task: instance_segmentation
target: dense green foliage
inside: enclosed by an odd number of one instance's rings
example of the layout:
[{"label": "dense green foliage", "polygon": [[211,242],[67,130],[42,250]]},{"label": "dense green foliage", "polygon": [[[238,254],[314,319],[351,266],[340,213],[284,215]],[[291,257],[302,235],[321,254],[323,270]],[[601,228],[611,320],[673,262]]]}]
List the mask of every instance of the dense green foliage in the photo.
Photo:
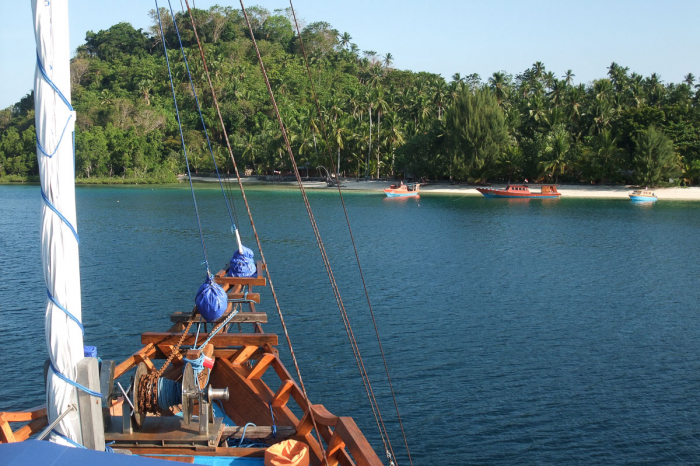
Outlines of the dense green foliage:
[{"label": "dense green foliage", "polygon": [[[482,182],[528,179],[592,183],[629,182],[653,185],[672,183],[692,184],[700,180],[700,92],[691,73],[682,84],[664,84],[658,75],[643,77],[613,62],[606,77],[587,84],[574,84],[571,69],[559,79],[540,62],[516,76],[497,71],[484,83],[478,75],[454,75],[449,82],[437,75],[392,69],[392,55],[358,50],[348,33],[341,34],[323,21],[307,25],[302,32],[322,110],[322,121],[317,115],[299,41],[286,11],[271,12],[256,6],[248,11],[299,166],[331,166],[331,156],[346,176],[409,176]],[[72,99],[78,115],[76,130],[76,175],[87,180],[117,180],[170,181],[185,169],[157,18],[152,11],[153,25],[149,31],[136,30],[124,22],[97,33],[89,32],[71,63]],[[288,172],[290,165],[245,22],[239,11],[219,6],[194,12],[226,126],[239,167],[249,173]],[[32,94],[0,113],[0,177],[14,179],[36,175],[34,104]],[[192,172],[211,173],[213,168],[170,15],[161,9]],[[188,17],[176,16],[219,168],[226,172],[233,171]]]}]

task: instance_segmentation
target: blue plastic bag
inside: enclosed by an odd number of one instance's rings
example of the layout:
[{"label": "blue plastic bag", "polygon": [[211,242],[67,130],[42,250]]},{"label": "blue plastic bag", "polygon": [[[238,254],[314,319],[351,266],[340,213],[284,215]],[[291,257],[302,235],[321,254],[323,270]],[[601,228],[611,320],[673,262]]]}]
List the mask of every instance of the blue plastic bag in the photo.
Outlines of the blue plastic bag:
[{"label": "blue plastic bag", "polygon": [[232,277],[250,277],[256,274],[256,265],[254,259],[254,254],[252,250],[244,246],[243,247],[243,255],[237,249],[231,258],[229,270],[227,276]]},{"label": "blue plastic bag", "polygon": [[206,280],[200,287],[196,296],[195,301],[198,311],[207,322],[211,322],[215,321],[221,317],[225,311],[228,305],[228,296],[221,286],[215,283],[212,277],[208,276]]}]

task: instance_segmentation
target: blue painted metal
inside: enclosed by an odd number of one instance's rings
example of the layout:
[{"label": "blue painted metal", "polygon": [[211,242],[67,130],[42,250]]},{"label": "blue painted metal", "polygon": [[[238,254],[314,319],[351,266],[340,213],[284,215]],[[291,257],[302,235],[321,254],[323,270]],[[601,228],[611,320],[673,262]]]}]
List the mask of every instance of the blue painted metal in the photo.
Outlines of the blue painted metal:
[{"label": "blue painted metal", "polygon": [[0,463],[4,466],[50,465],[55,466],[93,466],[97,464],[101,466],[163,466],[163,461],[148,458],[103,452],[86,449],[80,449],[60,445],[46,441],[26,440],[27,441],[5,444],[0,444]]}]

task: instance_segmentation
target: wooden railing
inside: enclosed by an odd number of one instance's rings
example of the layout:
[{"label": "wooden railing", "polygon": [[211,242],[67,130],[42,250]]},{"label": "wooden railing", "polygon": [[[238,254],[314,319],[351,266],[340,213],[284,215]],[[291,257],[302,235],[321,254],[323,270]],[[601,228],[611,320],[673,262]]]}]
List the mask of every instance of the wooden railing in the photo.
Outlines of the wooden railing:
[{"label": "wooden railing", "polygon": [[[0,412],[0,443],[10,443],[23,441],[42,430],[48,425],[46,408],[45,404],[26,411],[18,412]],[[24,426],[13,432],[9,424],[14,422],[29,422]]]}]

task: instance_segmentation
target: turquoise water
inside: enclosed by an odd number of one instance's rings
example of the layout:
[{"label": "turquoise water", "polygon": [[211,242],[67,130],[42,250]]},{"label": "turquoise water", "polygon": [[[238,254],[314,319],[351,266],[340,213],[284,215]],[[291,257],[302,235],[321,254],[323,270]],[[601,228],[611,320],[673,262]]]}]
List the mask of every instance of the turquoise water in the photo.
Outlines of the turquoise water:
[{"label": "turquoise water", "polygon": [[[693,463],[700,459],[700,286],[700,203],[661,201],[653,206],[637,206],[623,200],[496,200],[426,195],[419,199],[386,199],[378,194],[348,192],[346,199],[415,464],[566,464]],[[167,329],[169,313],[190,309],[205,272],[189,191],[180,187],[137,187],[80,187],[77,191],[86,344],[96,344],[102,357],[121,360],[138,348],[140,332]],[[337,414],[352,415],[379,452],[379,437],[298,191],[251,188],[247,193],[311,399]],[[41,368],[46,355],[43,327],[44,289],[41,275],[38,233],[40,198],[37,186],[0,186],[0,332],[5,350],[0,355],[0,411],[37,405],[43,401]],[[337,193],[312,191],[309,195],[401,465],[407,464],[383,372]],[[222,267],[234,250],[223,203],[215,188],[197,188],[211,268]],[[271,316],[266,331],[281,331],[267,290],[260,308]],[[249,223],[240,216],[244,243],[253,247]]]}]

